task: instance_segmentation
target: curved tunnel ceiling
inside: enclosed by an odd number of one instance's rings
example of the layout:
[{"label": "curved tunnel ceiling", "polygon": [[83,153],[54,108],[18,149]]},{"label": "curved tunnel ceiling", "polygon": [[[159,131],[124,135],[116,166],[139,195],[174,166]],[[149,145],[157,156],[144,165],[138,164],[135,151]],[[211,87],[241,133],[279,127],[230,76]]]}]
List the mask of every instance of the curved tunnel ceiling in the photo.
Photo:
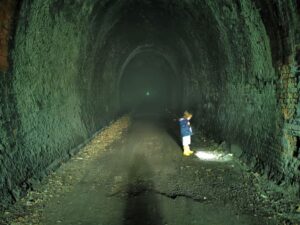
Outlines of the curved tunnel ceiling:
[{"label": "curved tunnel ceiling", "polygon": [[[102,51],[107,48],[112,48],[120,53],[118,56],[119,66],[137,49],[147,45],[149,48],[158,49],[174,61],[172,64],[176,65],[181,64],[187,64],[192,67],[198,60],[199,55],[197,51],[203,48],[206,52],[210,46],[209,52],[211,56],[220,58],[226,56],[225,49],[223,49],[226,38],[221,36],[219,26],[210,7],[206,4],[197,5],[198,9],[188,2],[183,2],[174,4],[168,1],[118,1],[109,4],[108,8],[105,7],[106,13],[102,14],[102,11],[95,8],[93,12],[97,15],[92,19],[93,22],[90,30],[92,34],[96,34],[94,38],[93,47],[94,51]],[[225,53],[220,55],[221,51]]]},{"label": "curved tunnel ceiling", "polygon": [[[113,73],[117,74],[121,74],[124,66],[130,59],[133,55],[143,51],[157,51],[164,55],[172,66],[176,74],[180,74],[183,83],[190,79],[192,74],[198,73],[198,76],[210,76],[220,84],[226,79],[223,72],[231,60],[230,49],[226,49],[230,45],[225,31],[211,8],[221,6],[216,3],[207,3],[196,5],[184,1],[175,4],[170,1],[115,1],[108,4],[104,7],[100,2],[98,7],[95,7],[91,16],[90,35],[92,35],[92,40],[90,48],[93,53],[90,57],[98,57],[99,61],[96,65],[105,64],[108,60],[110,65],[115,68]],[[187,83],[182,90],[185,94],[190,92]],[[199,69],[204,71],[209,70],[213,72],[209,75],[205,72],[198,72]],[[104,71],[97,71],[92,74],[100,74]],[[114,89],[118,89],[118,84],[116,84]],[[99,57],[99,55],[105,55],[105,57]]]}]

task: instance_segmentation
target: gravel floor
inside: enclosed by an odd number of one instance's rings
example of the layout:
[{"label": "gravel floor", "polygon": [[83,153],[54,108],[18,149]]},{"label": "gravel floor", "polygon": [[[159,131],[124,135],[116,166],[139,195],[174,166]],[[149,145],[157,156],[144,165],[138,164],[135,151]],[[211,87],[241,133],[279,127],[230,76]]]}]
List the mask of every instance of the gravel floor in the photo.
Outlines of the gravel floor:
[{"label": "gravel floor", "polygon": [[[259,175],[251,172],[235,158],[227,154],[227,161],[208,161],[202,160],[195,156],[183,157],[172,126],[159,119],[136,118],[132,119],[126,116],[117,121],[100,133],[78,154],[39,184],[23,199],[1,215],[0,224],[36,224],[51,225],[55,224],[72,225],[78,224],[117,225],[140,225],[144,224],[155,225],[237,225],[298,224],[297,202],[284,198],[280,192],[266,188],[266,184]],[[223,150],[221,146],[198,135],[194,140],[193,150],[221,154]]]}]

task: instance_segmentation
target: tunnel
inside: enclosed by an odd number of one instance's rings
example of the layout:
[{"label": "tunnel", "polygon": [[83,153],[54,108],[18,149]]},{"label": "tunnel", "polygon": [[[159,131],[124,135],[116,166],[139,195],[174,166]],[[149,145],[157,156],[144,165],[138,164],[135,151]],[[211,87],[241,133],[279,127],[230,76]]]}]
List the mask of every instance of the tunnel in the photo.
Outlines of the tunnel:
[{"label": "tunnel", "polygon": [[135,56],[126,66],[124,65],[124,70],[121,76],[119,87],[120,93],[120,107],[124,112],[128,112],[132,111],[139,114],[159,114],[164,113],[165,110],[170,110],[175,111],[180,108],[182,96],[181,97],[182,91],[181,82],[169,63],[163,56],[158,53],[152,52],[144,52]]},{"label": "tunnel", "polygon": [[300,160],[300,43],[299,2],[291,0],[222,0],[193,1],[159,0],[0,0],[0,205],[0,209],[5,209],[23,197],[34,185],[71,158],[97,133],[114,121],[124,115],[169,115],[170,121],[187,110],[193,113],[192,123],[195,135],[200,134],[219,143],[224,143],[226,150],[234,154],[254,172],[265,177],[276,185],[291,188],[299,198]]}]

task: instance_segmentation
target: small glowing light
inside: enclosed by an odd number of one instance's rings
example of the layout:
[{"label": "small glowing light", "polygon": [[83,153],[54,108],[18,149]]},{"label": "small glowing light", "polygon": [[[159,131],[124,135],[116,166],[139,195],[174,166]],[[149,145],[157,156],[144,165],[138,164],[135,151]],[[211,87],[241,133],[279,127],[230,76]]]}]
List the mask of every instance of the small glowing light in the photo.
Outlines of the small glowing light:
[{"label": "small glowing light", "polygon": [[146,93],[146,96],[150,96],[150,92],[148,90]]},{"label": "small glowing light", "polygon": [[207,151],[197,151],[195,154],[198,158],[205,161],[209,161],[224,162],[232,160],[232,154],[227,154],[219,152]]}]

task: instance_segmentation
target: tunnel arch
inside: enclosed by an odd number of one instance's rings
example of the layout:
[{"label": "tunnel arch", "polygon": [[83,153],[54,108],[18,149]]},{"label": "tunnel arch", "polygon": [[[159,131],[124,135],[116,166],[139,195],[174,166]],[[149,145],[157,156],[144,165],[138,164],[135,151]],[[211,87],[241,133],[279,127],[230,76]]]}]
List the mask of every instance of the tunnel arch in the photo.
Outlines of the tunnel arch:
[{"label": "tunnel arch", "polygon": [[122,65],[119,71],[119,76],[117,80],[117,89],[119,90],[118,99],[118,103],[121,111],[122,109],[122,98],[121,96],[125,94],[121,92],[123,91],[122,87],[125,84],[123,84],[126,79],[126,70],[127,68],[133,61],[146,54],[148,54],[148,56],[160,58],[165,62],[166,66],[170,68],[170,70],[172,73],[172,77],[169,76],[168,79],[170,79],[170,83],[174,82],[174,84],[171,88],[173,89],[171,97],[173,102],[169,105],[165,107],[171,109],[172,111],[177,110],[181,108],[183,95],[183,79],[178,72],[179,70],[176,65],[170,58],[170,57],[160,50],[152,46],[147,45],[143,46],[140,46],[133,50],[129,55]]},{"label": "tunnel arch", "polygon": [[145,45],[143,46],[139,46],[136,48],[131,52],[123,63],[119,71],[119,74],[117,80],[117,86],[119,86],[121,80],[125,69],[132,59],[136,57],[140,54],[145,53],[147,52],[152,53],[159,55],[165,59],[169,64],[174,72],[177,80],[179,78],[179,74],[174,71],[178,71],[179,70],[175,67],[179,66],[175,64],[170,59],[170,57],[166,55],[166,53],[155,47],[150,45]]}]

